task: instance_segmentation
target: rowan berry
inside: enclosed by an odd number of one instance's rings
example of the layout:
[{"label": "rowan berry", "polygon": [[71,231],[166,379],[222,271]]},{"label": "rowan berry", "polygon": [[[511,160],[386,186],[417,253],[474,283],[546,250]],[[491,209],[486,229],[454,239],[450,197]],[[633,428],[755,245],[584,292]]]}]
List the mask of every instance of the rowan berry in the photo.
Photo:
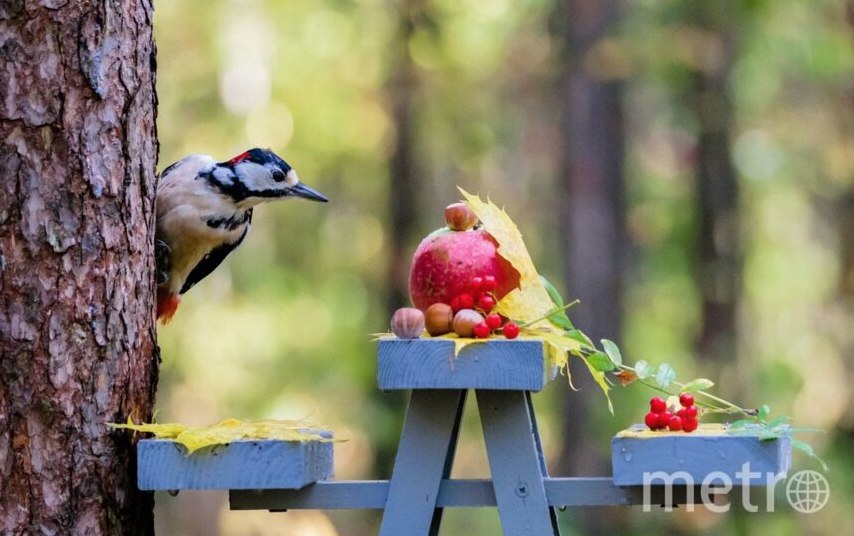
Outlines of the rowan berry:
[{"label": "rowan berry", "polygon": [[488,292],[492,291],[496,288],[497,284],[496,278],[492,275],[488,275],[483,277],[482,282],[482,290]]},{"label": "rowan berry", "polygon": [[490,328],[484,321],[474,326],[473,331],[475,337],[483,339],[488,338],[491,332]]},{"label": "rowan berry", "polygon": [[679,400],[680,404],[684,407],[688,407],[694,405],[694,396],[689,393],[680,393]]},{"label": "rowan berry", "polygon": [[485,321],[491,330],[496,330],[500,328],[502,321],[500,316],[496,313],[492,313],[487,316]]},{"label": "rowan berry", "polygon": [[650,399],[650,408],[653,413],[661,413],[665,411],[667,407],[665,400],[659,397],[654,397]]},{"label": "rowan berry", "polygon": [[503,328],[503,332],[504,336],[508,339],[515,339],[519,335],[520,329],[516,323],[512,322],[507,322]]},{"label": "rowan berry", "polygon": [[683,421],[681,417],[677,416],[672,416],[669,420],[667,425],[670,431],[681,431],[683,427]]}]

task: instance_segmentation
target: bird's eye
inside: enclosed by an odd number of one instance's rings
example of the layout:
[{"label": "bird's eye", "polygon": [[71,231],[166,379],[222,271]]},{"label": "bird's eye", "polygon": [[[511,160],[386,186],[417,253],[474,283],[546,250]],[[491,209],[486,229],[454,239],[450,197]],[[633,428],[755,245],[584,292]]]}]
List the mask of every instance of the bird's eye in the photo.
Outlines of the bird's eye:
[{"label": "bird's eye", "polygon": [[286,177],[286,176],[282,171],[278,170],[274,170],[272,174],[272,176],[273,180],[277,182],[281,182],[285,181]]}]

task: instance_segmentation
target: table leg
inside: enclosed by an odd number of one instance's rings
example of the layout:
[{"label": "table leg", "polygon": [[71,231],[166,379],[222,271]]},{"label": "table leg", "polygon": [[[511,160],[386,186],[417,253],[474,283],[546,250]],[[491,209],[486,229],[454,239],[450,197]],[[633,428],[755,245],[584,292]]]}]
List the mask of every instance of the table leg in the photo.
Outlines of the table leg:
[{"label": "table leg", "polygon": [[404,535],[409,536],[436,534],[441,520],[441,509],[436,509],[436,500],[441,480],[449,476],[454,454],[465,397],[465,390],[442,390],[420,389],[412,391],[408,410],[389,486],[389,493],[380,529],[380,536]]},{"label": "table leg", "polygon": [[543,482],[545,466],[535,421],[532,417],[529,394],[523,391],[476,390],[476,395],[501,523],[505,535],[559,535],[556,518],[548,503]]}]

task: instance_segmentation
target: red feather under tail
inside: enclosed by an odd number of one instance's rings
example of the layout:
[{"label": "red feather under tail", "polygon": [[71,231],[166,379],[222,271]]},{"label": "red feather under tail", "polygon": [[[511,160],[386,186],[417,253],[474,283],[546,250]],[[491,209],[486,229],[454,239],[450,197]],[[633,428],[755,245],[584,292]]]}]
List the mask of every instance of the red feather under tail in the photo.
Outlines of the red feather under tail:
[{"label": "red feather under tail", "polygon": [[167,291],[158,290],[157,299],[157,319],[161,321],[164,324],[168,323],[172,318],[176,312],[181,298],[176,294],[170,293]]}]

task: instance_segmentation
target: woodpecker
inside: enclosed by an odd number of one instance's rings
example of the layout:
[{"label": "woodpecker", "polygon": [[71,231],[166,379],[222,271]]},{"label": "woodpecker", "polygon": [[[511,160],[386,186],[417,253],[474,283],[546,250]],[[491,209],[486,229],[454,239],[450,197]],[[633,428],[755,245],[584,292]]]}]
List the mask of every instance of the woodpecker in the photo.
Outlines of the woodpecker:
[{"label": "woodpecker", "polygon": [[221,163],[206,155],[190,155],[169,166],[162,172],[157,189],[155,247],[157,270],[157,318],[166,324],[175,313],[182,295],[207,276],[233,251],[240,245],[249,231],[254,207],[262,203],[296,197],[321,202],[329,201],[325,196],[302,183],[290,165],[269,149],[254,148]]}]

